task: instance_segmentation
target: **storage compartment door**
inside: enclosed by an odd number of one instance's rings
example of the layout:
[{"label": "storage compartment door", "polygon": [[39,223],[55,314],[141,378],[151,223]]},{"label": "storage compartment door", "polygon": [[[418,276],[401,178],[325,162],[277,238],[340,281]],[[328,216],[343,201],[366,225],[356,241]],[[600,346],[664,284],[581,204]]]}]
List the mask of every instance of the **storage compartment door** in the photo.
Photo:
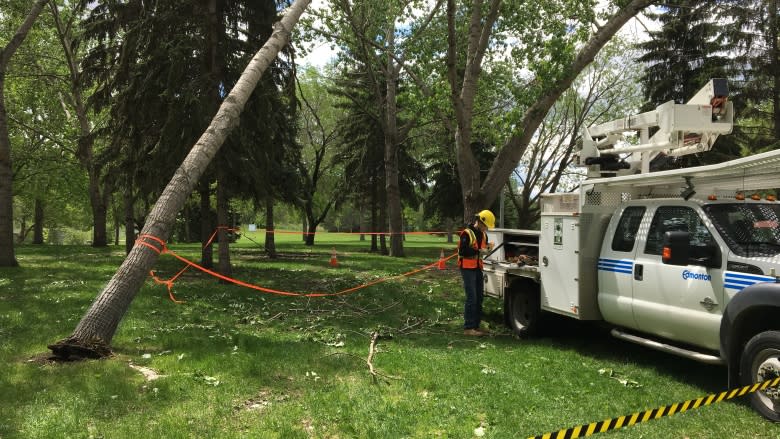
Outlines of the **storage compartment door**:
[{"label": "storage compartment door", "polygon": [[578,230],[579,218],[574,216],[555,215],[542,217],[542,225],[540,245],[539,266],[542,284],[542,309],[579,318],[579,235]]}]

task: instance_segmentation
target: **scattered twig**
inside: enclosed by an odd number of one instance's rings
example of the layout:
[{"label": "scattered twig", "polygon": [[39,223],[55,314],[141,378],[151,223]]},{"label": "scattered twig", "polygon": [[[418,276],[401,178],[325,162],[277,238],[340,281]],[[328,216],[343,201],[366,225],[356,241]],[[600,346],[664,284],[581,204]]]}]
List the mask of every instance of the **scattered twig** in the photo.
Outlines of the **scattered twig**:
[{"label": "scattered twig", "polygon": [[382,374],[376,371],[372,362],[374,356],[376,352],[376,343],[380,335],[378,331],[374,331],[371,336],[371,341],[370,343],[368,356],[366,360],[370,373],[376,382],[377,376],[380,376],[387,379],[392,379],[399,380],[402,378],[393,376]]},{"label": "scattered twig", "polygon": [[270,322],[278,318],[284,314],[283,312],[280,312],[275,315],[265,320],[264,323]]},{"label": "scattered twig", "polygon": [[417,319],[415,323],[410,324],[409,321],[412,318],[407,318],[406,322],[404,327],[398,330],[399,333],[404,334],[405,334],[412,329],[420,325],[426,321],[425,319]]}]

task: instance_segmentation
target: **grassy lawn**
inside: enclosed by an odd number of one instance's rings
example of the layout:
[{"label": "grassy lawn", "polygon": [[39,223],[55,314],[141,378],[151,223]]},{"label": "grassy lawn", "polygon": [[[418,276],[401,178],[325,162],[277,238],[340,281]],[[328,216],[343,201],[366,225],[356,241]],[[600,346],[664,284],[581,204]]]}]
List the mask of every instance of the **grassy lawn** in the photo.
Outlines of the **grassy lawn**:
[{"label": "grassy lawn", "polygon": [[[279,297],[219,282],[191,269],[175,283],[174,293],[184,304],[170,302],[165,287],[147,282],[132,304],[113,341],[113,359],[51,365],[29,360],[47,351],[46,345],[69,335],[93,299],[123,260],[123,248],[45,247],[22,246],[16,250],[21,269],[0,269],[0,438],[66,437],[71,438],[177,437],[340,438],[468,438],[482,434],[487,438],[522,438],[715,393],[726,389],[726,368],[703,365],[615,340],[596,325],[555,318],[546,336],[520,340],[503,327],[499,302],[486,299],[487,321],[494,335],[477,340],[462,336],[462,291],[460,277],[450,260],[446,271],[433,270],[365,288],[349,295],[325,298]],[[396,275],[436,261],[442,248],[452,249],[441,237],[411,236],[406,243],[407,258],[390,258],[368,253],[368,241],[360,242],[356,236],[320,234],[314,248],[305,248],[297,235],[277,235],[279,259],[270,261],[256,244],[242,237],[231,252],[235,278],[269,288],[298,292],[334,292],[379,278]],[[630,438],[780,438],[780,427],[763,420],[742,403],[727,402],[596,436]],[[169,256],[163,256],[156,267],[162,276],[173,276],[182,264]],[[197,245],[172,244],[174,251],[195,261],[199,257]],[[373,378],[366,363],[373,333],[379,334],[372,362],[378,375]],[[332,246],[338,250],[340,267],[327,266]],[[152,381],[143,372],[162,375]],[[249,236],[262,243],[261,232]]]}]

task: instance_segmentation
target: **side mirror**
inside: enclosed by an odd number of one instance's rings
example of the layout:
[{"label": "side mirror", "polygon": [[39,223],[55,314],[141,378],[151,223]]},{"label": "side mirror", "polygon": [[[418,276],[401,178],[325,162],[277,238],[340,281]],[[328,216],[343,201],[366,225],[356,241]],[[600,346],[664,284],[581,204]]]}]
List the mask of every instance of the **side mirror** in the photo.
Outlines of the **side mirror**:
[{"label": "side mirror", "polygon": [[690,254],[689,233],[684,231],[671,231],[665,233],[663,239],[662,260],[665,264],[685,266],[689,264]]},{"label": "side mirror", "polygon": [[711,243],[701,248],[701,257],[693,259],[693,262],[699,265],[710,268],[720,268],[722,264],[722,260],[721,251],[719,247],[716,243]]}]

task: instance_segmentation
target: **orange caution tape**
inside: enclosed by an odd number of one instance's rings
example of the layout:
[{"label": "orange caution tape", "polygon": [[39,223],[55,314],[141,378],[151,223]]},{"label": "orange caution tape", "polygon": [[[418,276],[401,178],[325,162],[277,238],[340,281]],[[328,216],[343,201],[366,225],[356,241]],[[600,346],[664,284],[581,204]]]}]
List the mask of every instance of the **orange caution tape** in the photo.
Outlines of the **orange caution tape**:
[{"label": "orange caution tape", "polygon": [[[167,285],[170,299],[176,303],[184,303],[175,299],[172,290],[174,281],[186,271],[189,267],[193,267],[205,273],[222,280],[247,288],[267,293],[285,296],[302,297],[323,297],[345,295],[373,285],[408,276],[427,270],[439,264],[441,260],[432,263],[411,271],[390,277],[379,279],[333,293],[303,293],[284,291],[267,288],[241,281],[221,274],[202,266],[183,257],[177,254],[168,248],[164,241],[151,235],[143,234],[138,237],[137,243],[145,246],[160,254],[169,254],[187,265],[170,279],[166,280],[161,279],[155,275],[152,270],[151,275],[156,283]],[[150,239],[160,244],[159,248],[143,240]],[[445,261],[457,256],[457,252],[442,260]]]}]

